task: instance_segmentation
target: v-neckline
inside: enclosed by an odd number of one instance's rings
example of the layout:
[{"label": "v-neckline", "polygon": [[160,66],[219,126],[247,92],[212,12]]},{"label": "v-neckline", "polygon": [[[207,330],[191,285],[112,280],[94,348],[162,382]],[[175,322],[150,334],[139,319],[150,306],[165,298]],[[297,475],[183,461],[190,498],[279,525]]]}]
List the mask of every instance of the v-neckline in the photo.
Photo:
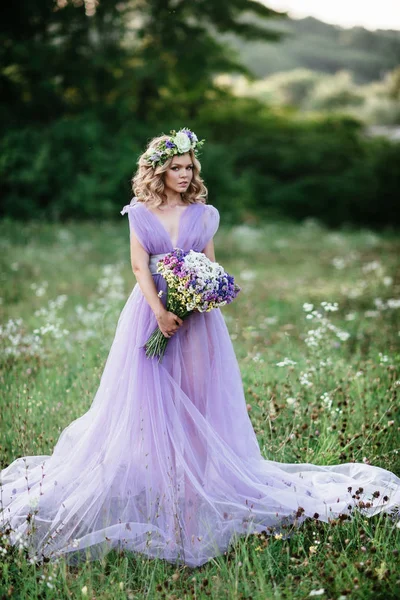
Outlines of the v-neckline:
[{"label": "v-neckline", "polygon": [[172,248],[176,248],[180,240],[181,234],[181,223],[183,217],[189,209],[194,203],[188,205],[184,211],[180,215],[178,221],[178,233],[176,242],[174,244],[169,233],[164,225],[157,215],[152,211],[143,203],[146,209],[154,218],[159,224],[162,229],[166,235]]}]

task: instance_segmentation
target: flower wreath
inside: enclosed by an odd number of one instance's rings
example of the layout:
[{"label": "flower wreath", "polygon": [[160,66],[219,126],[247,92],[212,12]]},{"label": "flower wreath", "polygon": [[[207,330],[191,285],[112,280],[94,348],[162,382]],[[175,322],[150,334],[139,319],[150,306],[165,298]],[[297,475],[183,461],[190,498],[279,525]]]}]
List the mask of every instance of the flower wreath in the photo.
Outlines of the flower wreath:
[{"label": "flower wreath", "polygon": [[198,150],[203,146],[205,139],[199,140],[194,132],[187,128],[183,128],[177,132],[174,130],[170,131],[170,137],[166,140],[161,141],[156,148],[150,148],[144,153],[144,157],[148,165],[154,168],[165,163],[172,156],[185,153],[192,149],[197,158]]}]

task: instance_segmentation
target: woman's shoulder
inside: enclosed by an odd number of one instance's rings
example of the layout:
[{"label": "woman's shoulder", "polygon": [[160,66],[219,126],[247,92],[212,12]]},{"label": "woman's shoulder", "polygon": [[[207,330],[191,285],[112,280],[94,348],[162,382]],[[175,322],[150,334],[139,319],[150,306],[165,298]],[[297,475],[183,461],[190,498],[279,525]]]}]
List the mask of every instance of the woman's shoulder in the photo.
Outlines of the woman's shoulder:
[{"label": "woman's shoulder", "polygon": [[219,212],[217,208],[213,205],[207,202],[197,201],[194,203],[202,205],[204,207],[204,211],[211,214],[218,214],[219,216]]},{"label": "woman's shoulder", "polygon": [[205,210],[207,210],[208,214],[210,214],[214,219],[218,219],[220,218],[220,214],[218,210],[214,205],[208,203],[206,204],[205,205]]},{"label": "woman's shoulder", "polygon": [[140,201],[139,201],[137,197],[133,197],[131,201],[127,206],[126,204],[120,212],[122,216],[123,215],[128,212],[130,212],[134,210],[136,210],[144,203]]}]

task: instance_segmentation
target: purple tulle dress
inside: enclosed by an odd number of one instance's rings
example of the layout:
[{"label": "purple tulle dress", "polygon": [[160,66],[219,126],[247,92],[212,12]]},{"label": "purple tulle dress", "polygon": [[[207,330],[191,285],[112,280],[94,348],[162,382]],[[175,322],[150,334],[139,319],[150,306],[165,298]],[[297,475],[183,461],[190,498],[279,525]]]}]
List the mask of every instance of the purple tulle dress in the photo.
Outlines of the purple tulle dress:
[{"label": "purple tulle dress", "polygon": [[[170,340],[163,362],[146,358],[143,345],[158,323],[140,289],[136,283],[120,315],[114,338],[98,389],[89,410],[64,429],[51,455],[20,457],[2,471],[0,528],[12,527],[11,541],[27,540],[30,553],[41,559],[63,556],[69,564],[100,558],[112,549],[132,551],[195,567],[224,552],[237,536],[264,531],[286,535],[307,518],[315,518],[325,522],[351,512],[356,505],[367,517],[385,510],[397,521],[400,502],[400,478],[386,469],[361,463],[348,463],[331,466],[280,463],[263,457],[247,410],[240,370],[223,316],[219,308],[207,313],[193,313]],[[160,220],[144,204],[135,200],[120,212],[128,215],[130,228],[150,255],[167,253],[175,246],[202,251],[219,227],[219,212],[214,206],[200,203],[189,205],[180,216],[178,240],[171,240]],[[157,290],[166,290],[165,280],[158,274],[153,274]],[[358,506],[359,500],[373,503],[368,509]],[[379,497],[372,496],[379,489]]]}]

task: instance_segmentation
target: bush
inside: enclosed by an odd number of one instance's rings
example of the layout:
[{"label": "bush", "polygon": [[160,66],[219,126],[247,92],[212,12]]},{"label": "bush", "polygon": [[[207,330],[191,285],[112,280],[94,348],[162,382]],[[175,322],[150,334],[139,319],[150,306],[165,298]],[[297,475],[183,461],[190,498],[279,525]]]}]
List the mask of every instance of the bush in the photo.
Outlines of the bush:
[{"label": "bush", "polygon": [[[224,214],[224,222],[236,223],[246,220],[279,217],[300,220],[313,216],[331,227],[346,223],[374,227],[399,226],[399,218],[395,207],[400,187],[400,145],[381,139],[370,139],[364,136],[362,125],[355,119],[337,116],[300,120],[294,116],[274,114],[254,99],[237,99],[233,102],[222,98],[209,106],[203,106],[197,120],[189,125],[208,141],[201,155],[202,173],[209,191],[209,202],[216,205]],[[147,140],[160,130],[168,131],[168,127],[153,127],[146,132],[146,126],[132,121],[121,131],[111,131],[91,114],[77,118],[64,118],[40,129],[34,127],[8,132],[1,142],[0,172],[3,201],[2,214],[17,218],[46,218],[54,220],[73,217],[101,219],[119,216],[119,209],[131,199],[130,180],[135,169],[137,158]]]},{"label": "bush", "polygon": [[116,204],[123,204],[130,192],[130,181],[133,165],[140,150],[128,135],[112,136],[98,120],[83,115],[78,118],[71,119],[65,118],[55,122],[46,128],[28,128],[8,132],[1,141],[0,152],[0,170],[2,194],[4,199],[2,213],[17,218],[43,218],[56,219],[76,216],[83,217],[108,217],[114,213]]}]

